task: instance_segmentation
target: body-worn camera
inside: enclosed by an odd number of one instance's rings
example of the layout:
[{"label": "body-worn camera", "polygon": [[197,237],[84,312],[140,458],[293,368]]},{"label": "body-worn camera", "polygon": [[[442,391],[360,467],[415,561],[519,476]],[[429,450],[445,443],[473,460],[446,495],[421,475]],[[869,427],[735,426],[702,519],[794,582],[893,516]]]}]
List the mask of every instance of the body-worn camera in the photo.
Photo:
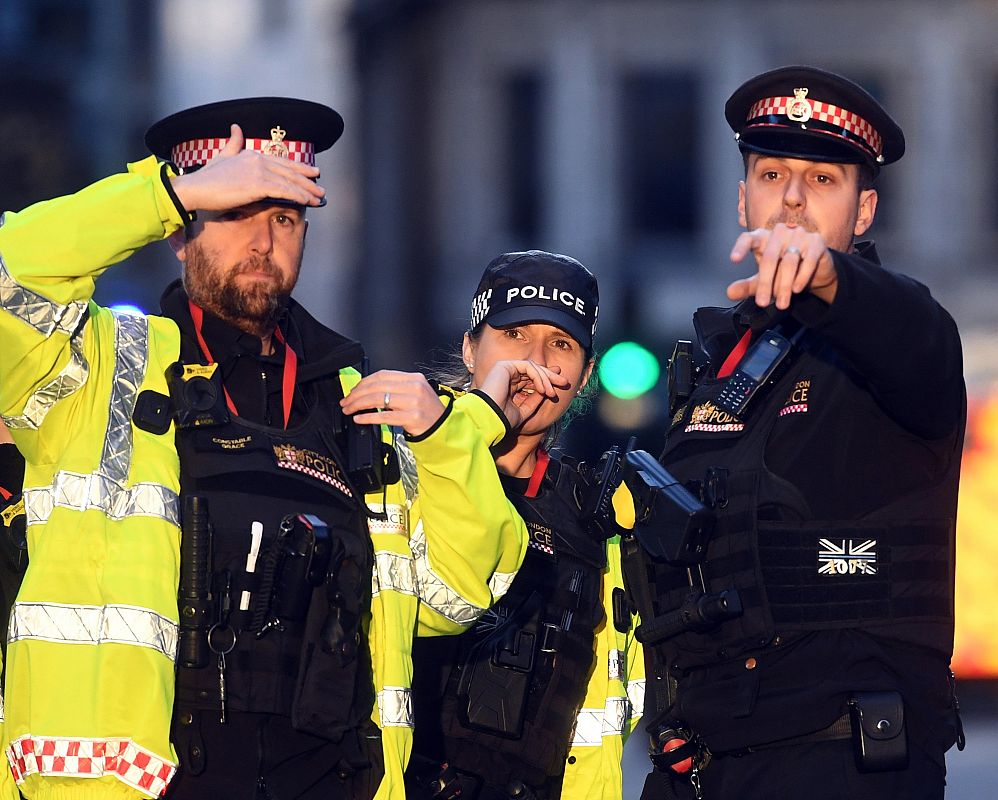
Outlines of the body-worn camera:
[{"label": "body-worn camera", "polygon": [[167,371],[168,384],[177,427],[182,428],[223,425],[229,422],[230,417],[225,398],[220,371],[217,364],[202,365],[176,362]]},{"label": "body-worn camera", "polygon": [[[346,470],[354,487],[362,494],[370,494],[398,481],[399,477],[399,466],[397,454],[391,446],[381,440],[382,427],[377,424],[359,424],[341,416],[345,441],[344,446],[344,454],[346,461]],[[362,377],[366,377],[369,373],[368,357],[363,356],[359,370]]]}]

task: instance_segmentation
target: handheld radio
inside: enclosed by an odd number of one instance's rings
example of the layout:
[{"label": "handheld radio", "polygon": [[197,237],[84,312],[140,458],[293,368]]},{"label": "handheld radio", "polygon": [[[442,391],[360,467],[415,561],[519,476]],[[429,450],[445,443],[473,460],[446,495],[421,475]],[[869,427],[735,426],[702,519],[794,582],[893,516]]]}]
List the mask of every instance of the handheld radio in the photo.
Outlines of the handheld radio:
[{"label": "handheld radio", "polygon": [[728,379],[715,401],[715,405],[720,409],[736,417],[741,417],[757,392],[765,385],[790,353],[794,345],[804,332],[803,327],[789,339],[775,329],[767,330],[751,346],[737,368]]}]

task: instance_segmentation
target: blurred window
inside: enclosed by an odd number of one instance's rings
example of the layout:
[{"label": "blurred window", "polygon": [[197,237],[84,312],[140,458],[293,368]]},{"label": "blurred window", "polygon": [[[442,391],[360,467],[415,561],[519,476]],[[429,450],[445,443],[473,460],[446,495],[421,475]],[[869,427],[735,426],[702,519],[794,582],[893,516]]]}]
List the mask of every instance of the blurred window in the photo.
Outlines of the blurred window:
[{"label": "blurred window", "polygon": [[700,209],[703,148],[701,130],[703,108],[697,77],[689,71],[662,72],[627,73],[622,79],[622,150],[624,221],[631,234],[649,236],[693,235],[701,228]]},{"label": "blurred window", "polygon": [[512,235],[525,240],[532,240],[539,235],[541,210],[543,206],[540,156],[542,147],[541,115],[543,83],[539,74],[534,71],[510,75],[505,86],[504,120],[507,148],[503,175],[507,189],[505,193],[507,205],[505,215],[507,228]]}]

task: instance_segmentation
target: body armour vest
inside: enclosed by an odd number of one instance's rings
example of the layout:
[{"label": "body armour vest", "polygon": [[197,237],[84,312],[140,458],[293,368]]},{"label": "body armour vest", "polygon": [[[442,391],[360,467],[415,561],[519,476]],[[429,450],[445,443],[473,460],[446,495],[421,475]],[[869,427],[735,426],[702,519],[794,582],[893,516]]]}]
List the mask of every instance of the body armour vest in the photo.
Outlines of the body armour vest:
[{"label": "body armour vest", "polygon": [[[793,414],[806,413],[808,376],[820,374],[827,403],[848,399],[851,414],[884,418],[871,394],[856,388],[857,377],[835,362],[836,356],[812,336],[805,336],[790,357],[791,363],[755,399],[741,420],[723,412],[715,402],[726,381],[706,378],[695,387],[686,405],[674,415],[661,459],[664,466],[715,511],[716,521],[701,569],[708,593],[737,589],[744,613],[722,622],[707,633],[688,631],[653,645],[660,663],[683,669],[709,664],[782,641],[802,632],[842,628],[863,630],[929,648],[948,657],[953,633],[954,515],[958,458],[931,483],[855,517],[816,517],[791,479],[783,478],[768,470],[764,453],[777,422]],[[679,609],[690,590],[687,570],[646,558],[653,607],[650,619]]]},{"label": "body armour vest", "polygon": [[515,780],[540,789],[562,775],[576,717],[594,665],[595,630],[603,618],[600,596],[601,572],[605,564],[604,544],[588,534],[578,519],[585,483],[572,465],[552,458],[536,498],[507,490],[507,495],[526,523],[531,536],[524,561],[507,594],[483,616],[471,631],[446,641],[417,639],[414,697],[417,729],[415,753],[475,776],[500,789]]},{"label": "body armour vest", "polygon": [[[204,624],[197,631],[181,631],[177,679],[177,704],[184,708],[264,712],[289,716],[295,728],[334,740],[369,717],[373,703],[370,655],[359,625],[369,611],[372,556],[363,503],[347,479],[335,434],[341,388],[334,378],[316,385],[309,413],[301,424],[288,430],[266,427],[221,412],[223,423],[178,428],[176,438],[180,458],[184,538],[181,563],[181,610],[185,604],[185,578],[207,566],[187,562],[204,556],[186,540],[201,522],[190,519],[190,497],[197,497],[212,531],[207,563],[210,593]],[[202,667],[185,666],[185,653],[201,654]]]}]

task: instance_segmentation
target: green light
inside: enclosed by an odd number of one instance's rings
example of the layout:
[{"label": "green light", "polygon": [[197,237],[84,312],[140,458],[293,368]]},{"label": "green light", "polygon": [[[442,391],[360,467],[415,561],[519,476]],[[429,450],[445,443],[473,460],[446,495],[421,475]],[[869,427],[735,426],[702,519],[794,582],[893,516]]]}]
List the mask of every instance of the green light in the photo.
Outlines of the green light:
[{"label": "green light", "polygon": [[613,396],[623,399],[629,399],[637,397],[652,389],[658,381],[660,374],[659,364],[655,356],[648,350],[636,342],[625,341],[613,345],[602,357],[599,364],[599,377],[601,385]]}]

